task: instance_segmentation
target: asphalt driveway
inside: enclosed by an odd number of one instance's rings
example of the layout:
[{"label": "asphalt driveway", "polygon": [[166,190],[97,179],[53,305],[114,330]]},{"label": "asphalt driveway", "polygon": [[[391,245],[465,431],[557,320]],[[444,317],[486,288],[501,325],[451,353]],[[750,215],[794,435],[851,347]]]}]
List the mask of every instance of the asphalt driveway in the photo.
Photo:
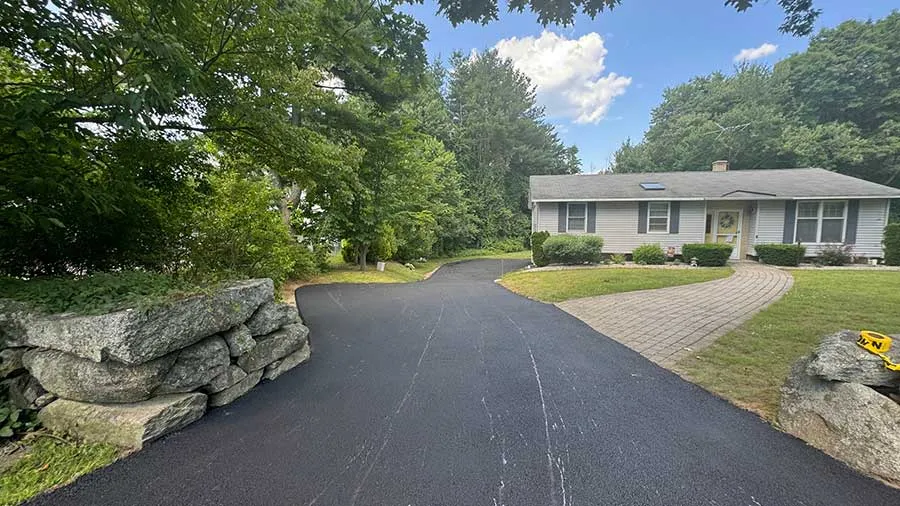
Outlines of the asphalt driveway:
[{"label": "asphalt driveway", "polygon": [[232,405],[215,410],[190,427],[153,444],[145,450],[37,501],[41,504],[176,505],[534,505],[900,505],[900,492],[860,475],[814,449],[666,371],[553,306],[526,300],[491,282],[501,274],[500,261],[476,261],[444,267],[427,282],[402,285],[323,285],[300,288],[296,296],[312,334],[312,362],[259,387]]}]

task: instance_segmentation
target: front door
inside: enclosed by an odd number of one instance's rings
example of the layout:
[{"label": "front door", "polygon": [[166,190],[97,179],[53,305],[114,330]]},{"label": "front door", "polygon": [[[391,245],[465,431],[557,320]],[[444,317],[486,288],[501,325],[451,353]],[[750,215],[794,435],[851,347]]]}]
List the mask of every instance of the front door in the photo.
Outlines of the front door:
[{"label": "front door", "polygon": [[715,242],[730,244],[733,248],[730,259],[738,259],[742,257],[740,252],[741,242],[742,212],[739,210],[719,210],[715,212]]}]

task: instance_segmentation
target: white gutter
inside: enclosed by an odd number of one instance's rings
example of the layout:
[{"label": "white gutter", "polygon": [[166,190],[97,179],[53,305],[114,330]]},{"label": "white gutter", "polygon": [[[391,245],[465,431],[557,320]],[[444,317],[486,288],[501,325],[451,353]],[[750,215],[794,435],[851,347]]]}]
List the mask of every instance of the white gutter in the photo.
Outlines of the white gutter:
[{"label": "white gutter", "polygon": [[864,196],[826,196],[806,197],[754,196],[754,198],[750,198],[743,196],[739,198],[725,197],[669,197],[639,198],[580,198],[576,199],[570,198],[540,199],[530,200],[534,203],[549,202],[618,202],[641,201],[723,201],[732,200],[736,201],[755,200],[837,200],[860,199],[900,199],[900,195],[890,196],[881,196],[868,195]]}]

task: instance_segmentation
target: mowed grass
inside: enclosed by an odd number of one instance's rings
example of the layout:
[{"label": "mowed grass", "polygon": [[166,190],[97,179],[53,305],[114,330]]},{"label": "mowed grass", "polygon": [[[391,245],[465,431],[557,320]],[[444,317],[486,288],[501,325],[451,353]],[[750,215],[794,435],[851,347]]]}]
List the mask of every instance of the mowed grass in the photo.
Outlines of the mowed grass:
[{"label": "mowed grass", "polygon": [[84,444],[43,437],[32,437],[28,444],[27,453],[10,468],[0,475],[0,506],[10,506],[18,504],[41,492],[70,482],[82,475],[109,464],[119,456],[120,450],[114,446],[101,444]]},{"label": "mowed grass", "polygon": [[865,329],[891,334],[900,332],[900,272],[793,270],[794,285],[790,292],[771,306],[694,356],[684,359],[676,365],[675,370],[691,381],[743,407],[754,411],[770,421],[775,421],[779,400],[779,391],[794,361],[812,350],[822,337],[842,329],[860,330]]},{"label": "mowed grass", "polygon": [[717,268],[674,269],[636,268],[604,268],[530,272],[526,271],[514,272],[501,277],[500,284],[513,292],[535,300],[552,303],[578,298],[639,290],[652,289],[709,281],[729,276],[732,272],[731,267]]}]

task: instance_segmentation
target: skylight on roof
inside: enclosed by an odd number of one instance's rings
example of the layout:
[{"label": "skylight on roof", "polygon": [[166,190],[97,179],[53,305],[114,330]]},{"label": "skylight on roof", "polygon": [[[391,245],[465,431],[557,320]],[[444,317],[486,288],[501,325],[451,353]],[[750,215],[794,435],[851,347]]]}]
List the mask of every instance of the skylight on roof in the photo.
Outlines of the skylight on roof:
[{"label": "skylight on roof", "polygon": [[640,184],[641,188],[645,190],[664,190],[666,189],[664,185],[660,183],[656,182],[644,182]]}]

